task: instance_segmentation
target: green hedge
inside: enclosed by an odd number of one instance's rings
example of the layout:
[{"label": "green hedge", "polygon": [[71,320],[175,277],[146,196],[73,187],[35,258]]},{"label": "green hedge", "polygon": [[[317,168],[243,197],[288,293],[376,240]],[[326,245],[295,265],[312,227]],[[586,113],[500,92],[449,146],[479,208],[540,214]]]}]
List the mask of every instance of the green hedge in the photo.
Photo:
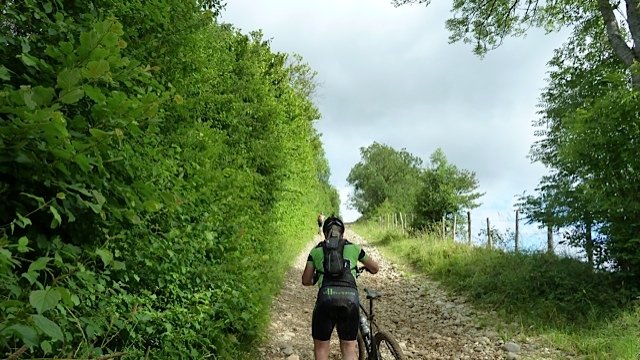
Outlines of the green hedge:
[{"label": "green hedge", "polygon": [[281,283],[283,270],[314,231],[316,211],[337,211],[337,192],[328,183],[328,165],[312,122],[320,117],[307,89],[313,86],[312,72],[297,58],[273,52],[259,34],[243,35],[228,25],[218,24],[213,11],[202,10],[205,4],[195,1],[32,1],[0,4],[0,194],[0,347],[4,356],[25,349],[23,356],[85,358],[119,351],[134,359],[147,355],[158,358],[196,357],[237,358],[257,340],[267,324],[270,299]]}]

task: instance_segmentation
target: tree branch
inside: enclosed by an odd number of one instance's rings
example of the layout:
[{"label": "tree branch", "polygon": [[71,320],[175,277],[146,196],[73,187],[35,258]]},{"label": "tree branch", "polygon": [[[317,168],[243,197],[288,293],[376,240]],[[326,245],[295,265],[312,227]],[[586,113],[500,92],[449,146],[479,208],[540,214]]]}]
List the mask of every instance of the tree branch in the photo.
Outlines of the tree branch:
[{"label": "tree branch", "polygon": [[633,64],[634,58],[634,54],[631,48],[629,48],[620,32],[617,20],[613,11],[614,7],[610,4],[608,0],[598,0],[598,7],[605,23],[605,26],[608,39],[615,53],[626,66],[629,67]]},{"label": "tree branch", "polygon": [[8,360],[15,360],[19,358],[27,349],[27,347],[28,346],[24,345],[6,359]]},{"label": "tree branch", "polygon": [[629,28],[634,44],[633,49],[636,59],[640,58],[640,15],[638,11],[638,5],[637,0],[626,0],[626,5],[627,21]]}]

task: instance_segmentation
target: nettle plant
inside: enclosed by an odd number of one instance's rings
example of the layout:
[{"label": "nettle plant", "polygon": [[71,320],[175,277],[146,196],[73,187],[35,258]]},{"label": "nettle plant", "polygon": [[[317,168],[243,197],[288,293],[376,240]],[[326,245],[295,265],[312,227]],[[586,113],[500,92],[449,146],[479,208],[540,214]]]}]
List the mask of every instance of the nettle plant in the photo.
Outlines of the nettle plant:
[{"label": "nettle plant", "polygon": [[59,34],[61,41],[38,48],[40,44],[30,43],[30,35],[22,38],[22,53],[15,58],[20,62],[0,66],[0,237],[0,347],[5,351],[22,351],[26,348],[44,354],[65,354],[69,356],[88,356],[100,354],[119,333],[135,326],[137,313],[114,308],[118,304],[114,299],[125,294],[113,274],[126,268],[124,263],[117,260],[120,254],[109,250],[109,240],[119,238],[107,225],[121,221],[140,222],[138,210],[157,206],[151,199],[141,199],[134,186],[128,184],[136,165],[135,144],[152,131],[161,100],[152,92],[158,86],[150,75],[152,70],[122,56],[121,51],[126,45],[121,24],[114,19],[94,22],[92,27],[76,33],[62,15],[57,14],[49,25],[49,34]]}]

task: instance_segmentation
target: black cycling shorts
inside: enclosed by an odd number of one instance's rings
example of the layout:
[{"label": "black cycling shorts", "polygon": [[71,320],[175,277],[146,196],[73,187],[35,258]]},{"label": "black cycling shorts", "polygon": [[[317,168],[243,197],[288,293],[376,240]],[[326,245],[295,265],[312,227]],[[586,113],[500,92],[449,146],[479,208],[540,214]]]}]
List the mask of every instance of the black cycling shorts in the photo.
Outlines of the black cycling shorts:
[{"label": "black cycling shorts", "polygon": [[312,320],[312,335],[314,339],[322,341],[329,341],[334,328],[337,327],[338,336],[340,340],[351,341],[356,340],[359,324],[359,301],[357,289],[346,287],[324,287],[318,292],[318,296],[313,313]]}]

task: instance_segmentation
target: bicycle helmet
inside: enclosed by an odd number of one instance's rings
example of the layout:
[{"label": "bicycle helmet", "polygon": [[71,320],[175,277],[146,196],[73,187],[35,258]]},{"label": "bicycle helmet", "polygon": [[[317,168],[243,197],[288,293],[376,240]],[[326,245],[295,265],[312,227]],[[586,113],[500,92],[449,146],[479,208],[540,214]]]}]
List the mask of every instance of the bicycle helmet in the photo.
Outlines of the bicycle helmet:
[{"label": "bicycle helmet", "polygon": [[322,229],[325,236],[325,238],[334,237],[341,237],[345,230],[345,226],[341,219],[335,216],[331,216],[324,220]]}]

